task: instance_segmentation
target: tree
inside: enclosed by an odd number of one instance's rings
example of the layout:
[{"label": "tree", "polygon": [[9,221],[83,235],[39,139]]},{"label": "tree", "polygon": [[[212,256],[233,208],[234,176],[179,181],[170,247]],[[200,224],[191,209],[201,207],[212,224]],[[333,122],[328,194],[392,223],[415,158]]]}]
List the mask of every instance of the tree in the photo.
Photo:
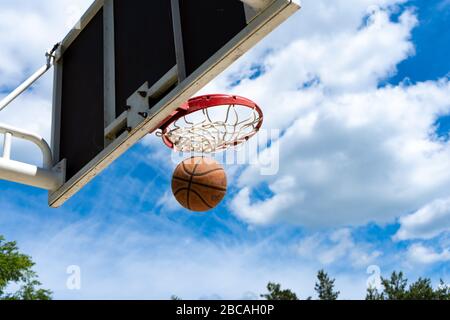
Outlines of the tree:
[{"label": "tree", "polygon": [[[7,242],[3,236],[0,236],[0,300],[51,300],[51,291],[38,288],[42,285],[37,279],[37,275],[32,269],[34,264],[30,257],[19,252],[16,242]],[[16,284],[21,288],[14,293],[8,293],[4,290],[11,284]]]},{"label": "tree", "polygon": [[431,279],[427,279],[419,278],[415,283],[411,284],[408,291],[406,292],[405,299],[412,300],[432,300],[436,298],[436,295],[431,283]]},{"label": "tree", "polygon": [[370,287],[367,289],[366,300],[450,300],[450,287],[444,284],[443,280],[440,281],[440,285],[435,289],[433,289],[431,279],[427,278],[420,278],[408,287],[408,281],[404,276],[402,272],[394,272],[391,275],[390,279],[386,279],[382,278],[383,291],[381,293],[375,288]]},{"label": "tree", "polygon": [[296,294],[292,292],[292,291],[288,289],[284,290],[281,290],[281,286],[280,284],[272,283],[270,282],[267,286],[268,293],[266,294],[261,295],[261,297],[267,300],[299,300]]},{"label": "tree", "polygon": [[435,299],[440,300],[450,300],[450,286],[445,284],[443,280],[441,278],[440,283],[440,284],[436,290],[434,294],[435,294]]},{"label": "tree", "polygon": [[334,287],[335,279],[330,279],[328,275],[324,270],[320,270],[317,275],[318,281],[315,286],[315,289],[318,294],[319,298],[319,300],[337,300],[338,297],[340,293],[339,291],[334,291]]},{"label": "tree", "polygon": [[382,283],[384,290],[382,295],[382,299],[387,300],[402,300],[406,298],[407,291],[406,290],[408,280],[404,276],[402,272],[398,273],[394,271],[392,274],[390,279],[386,279],[382,278]]},{"label": "tree", "polygon": [[377,289],[377,288],[370,286],[367,289],[366,297],[365,300],[382,300],[382,294],[379,293]]}]

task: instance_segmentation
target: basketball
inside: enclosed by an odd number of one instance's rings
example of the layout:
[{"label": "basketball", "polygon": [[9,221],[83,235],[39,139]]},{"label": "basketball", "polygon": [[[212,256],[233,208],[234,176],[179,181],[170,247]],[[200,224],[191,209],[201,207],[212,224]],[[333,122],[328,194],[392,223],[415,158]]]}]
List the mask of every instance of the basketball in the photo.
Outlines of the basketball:
[{"label": "basketball", "polygon": [[224,169],[219,163],[212,159],[204,157],[193,157],[185,160],[177,166],[173,175],[172,182],[172,190],[174,195],[177,200],[184,208],[197,212],[204,212],[212,209],[218,206],[226,194],[227,190],[227,178]]}]

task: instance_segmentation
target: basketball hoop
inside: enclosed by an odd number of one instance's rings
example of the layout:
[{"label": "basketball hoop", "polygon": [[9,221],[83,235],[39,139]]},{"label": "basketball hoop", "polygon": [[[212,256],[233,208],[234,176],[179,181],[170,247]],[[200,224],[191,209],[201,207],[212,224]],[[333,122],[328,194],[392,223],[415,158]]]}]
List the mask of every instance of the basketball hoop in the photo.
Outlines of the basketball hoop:
[{"label": "basketball hoop", "polygon": [[258,105],[249,99],[243,97],[232,95],[215,94],[196,97],[191,99],[177,110],[163,122],[156,134],[161,137],[166,145],[178,152],[212,153],[222,151],[239,145],[247,141],[255,135],[261,128],[263,121],[263,115],[262,111]]}]

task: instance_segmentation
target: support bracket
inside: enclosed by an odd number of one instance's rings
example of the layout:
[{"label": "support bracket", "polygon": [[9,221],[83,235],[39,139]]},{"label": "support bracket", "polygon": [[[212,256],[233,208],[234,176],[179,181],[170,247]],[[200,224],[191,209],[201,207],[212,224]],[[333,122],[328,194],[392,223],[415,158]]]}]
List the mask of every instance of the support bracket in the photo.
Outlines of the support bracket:
[{"label": "support bracket", "polygon": [[[4,135],[3,153],[0,159],[0,179],[19,183],[52,191],[57,189],[62,186],[65,180],[66,164],[65,159],[53,167],[53,159],[51,150],[47,142],[41,137],[35,134],[10,126],[0,124],[0,134]],[[12,141],[13,137],[31,142],[40,148],[43,159],[43,163],[41,167],[34,165],[17,161],[11,159]]]}]

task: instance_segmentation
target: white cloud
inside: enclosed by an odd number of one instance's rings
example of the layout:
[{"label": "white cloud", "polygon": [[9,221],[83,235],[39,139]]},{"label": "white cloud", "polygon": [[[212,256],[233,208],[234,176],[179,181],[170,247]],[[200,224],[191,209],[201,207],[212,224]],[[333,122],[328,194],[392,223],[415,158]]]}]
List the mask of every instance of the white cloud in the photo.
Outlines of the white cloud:
[{"label": "white cloud", "polygon": [[[166,219],[157,217],[125,218],[116,214],[115,223],[106,227],[102,221],[92,217],[70,225],[53,223],[53,226],[40,224],[40,230],[45,230],[45,238],[39,233],[34,236],[46,241],[20,241],[21,248],[33,256],[37,263],[37,270],[44,285],[54,291],[57,298],[106,299],[168,299],[173,293],[185,299],[197,299],[207,296],[212,296],[229,299],[241,298],[249,291],[259,294],[265,292],[265,285],[270,281],[278,281],[300,292],[304,296],[312,293],[315,270],[292,263],[287,264],[269,257],[273,249],[273,242],[269,248],[265,240],[260,243],[239,243],[218,238],[214,241],[196,238],[192,231]],[[82,277],[82,291],[69,291],[65,286],[67,276],[65,272],[68,265],[76,265],[81,267]],[[308,289],[303,288],[304,283],[308,283]]]},{"label": "white cloud", "polygon": [[[259,233],[240,228],[227,235],[228,231],[215,233],[208,240],[201,235],[201,228],[194,228],[180,222],[188,218],[145,213],[132,206],[122,206],[123,211],[116,207],[111,215],[104,207],[110,200],[106,199],[87,216],[82,219],[68,211],[60,212],[57,219],[51,214],[35,214],[34,210],[19,209],[13,205],[7,210],[8,214],[0,215],[1,225],[13,233],[22,251],[31,255],[36,263],[36,270],[45,287],[53,290],[57,299],[168,299],[173,293],[185,299],[196,299],[208,297],[231,299],[244,298],[251,291],[253,297],[266,291],[265,287],[270,280],[281,283],[283,287],[292,289],[303,298],[313,296],[317,270],[323,266],[312,257],[301,256],[295,239],[286,241],[284,228],[262,238]],[[325,266],[336,279],[343,298],[360,300],[364,295],[366,279],[365,266],[355,266],[352,272],[333,273],[333,265],[341,259],[345,263],[345,257],[338,257],[335,262]],[[81,267],[81,291],[71,291],[66,288],[67,266],[75,265]],[[346,234],[340,235],[338,231],[332,241],[345,242]],[[17,225],[18,219],[26,224]],[[250,232],[252,239],[247,238]]]},{"label": "white cloud", "polygon": [[[251,64],[264,63],[267,73],[255,80],[245,80],[233,90],[258,101],[266,114],[265,128],[285,129],[285,135],[274,143],[280,145],[282,165],[278,176],[260,178],[258,168],[248,168],[235,185],[243,189],[231,204],[237,216],[250,223],[261,224],[284,221],[311,226],[364,224],[370,221],[389,221],[405,212],[411,212],[438,197],[446,197],[450,185],[449,144],[435,139],[432,126],[437,116],[450,112],[448,100],[450,85],[447,80],[423,83],[413,86],[378,88],[379,81],[394,73],[399,62],[414,54],[411,32],[418,22],[411,11],[404,11],[398,22],[390,21],[390,15],[403,0],[303,0],[303,10],[258,46],[209,87],[209,91],[228,91],[229,80],[239,72],[247,72]],[[237,235],[233,233],[233,243],[195,238],[190,228],[175,227],[169,219],[162,221],[156,215],[125,218],[87,219],[71,225],[69,221],[59,224],[53,220],[43,227],[42,216],[7,204],[1,218],[11,215],[14,223],[26,221],[24,247],[38,262],[38,272],[59,298],[166,298],[173,294],[188,298],[219,294],[223,298],[238,298],[247,291],[262,292],[267,281],[276,281],[294,289],[303,297],[312,294],[316,267],[302,261],[318,258],[318,262],[331,266],[348,260],[355,268],[363,266],[362,275],[348,274],[337,275],[339,288],[347,298],[362,298],[366,279],[365,268],[382,254],[369,245],[357,243],[348,229],[339,230],[330,236],[321,235],[305,238],[292,253],[287,246],[272,244],[270,236],[256,243],[236,243]],[[69,7],[77,2],[83,8],[93,1],[55,1],[3,0],[0,27],[0,87],[12,86],[42,64],[44,51],[65,34],[67,22],[73,11]],[[51,75],[0,116],[0,120],[38,132],[48,138],[50,130]],[[92,191],[88,200],[81,207],[100,214],[116,213],[120,205],[129,208],[136,199],[131,197],[139,194],[138,209],[127,209],[127,215],[141,213],[142,201],[152,201],[159,197],[148,181],[133,182],[130,172],[121,172],[128,192],[112,198],[110,192],[119,189],[109,180],[103,180],[104,194]],[[64,287],[66,266],[78,263],[82,267],[84,288],[80,293],[68,292]],[[409,251],[417,261],[448,261],[448,251],[438,253],[424,247],[414,246]],[[257,194],[260,183],[266,183],[274,194],[274,198],[261,200]],[[153,154],[152,162],[167,162],[166,153]],[[111,204],[102,206],[97,199],[109,195]],[[17,198],[31,204],[30,196],[22,192]],[[319,80],[309,88],[297,89],[313,79]],[[146,142],[154,148],[161,143],[154,139]],[[166,206],[169,199],[167,195],[158,199]],[[73,219],[71,212],[63,211],[66,219]],[[368,24],[361,27],[363,19],[368,15]],[[268,251],[276,252],[275,258]]]},{"label": "white cloud", "polygon": [[[5,0],[1,2],[0,21],[0,100],[39,68],[46,63],[45,52],[51,48],[57,42],[61,40],[75,23],[73,16],[75,11],[82,13],[91,4],[93,0],[57,0],[35,1],[31,2],[26,0]],[[0,122],[15,126],[41,135],[50,143],[51,123],[52,85],[53,73],[52,69],[28,91],[11,104],[8,108],[0,112]],[[41,158],[39,149],[27,143],[18,142],[13,148],[13,156],[15,160],[39,163]]]},{"label": "white cloud", "polygon": [[343,262],[356,268],[363,268],[372,264],[375,260],[381,256],[381,252],[373,249],[369,244],[355,243],[350,229],[345,228],[335,231],[328,235],[324,234],[316,234],[302,239],[297,248],[297,253],[302,257],[312,260],[316,259],[325,266]]},{"label": "white cloud", "polygon": [[[389,6],[396,2],[380,2],[378,8],[367,9],[354,12],[360,23],[341,29],[320,29],[312,35],[305,35],[303,28],[297,27],[297,35],[285,49],[272,52],[261,60],[267,72],[255,80],[245,79],[232,91],[253,98],[264,107],[266,129],[282,129],[286,133],[272,145],[280,149],[280,172],[272,177],[260,176],[257,167],[248,167],[241,176],[237,185],[242,188],[230,206],[236,215],[249,223],[266,224],[281,221],[313,227],[328,226],[363,225],[369,222],[392,222],[397,217],[413,211],[438,197],[447,196],[450,185],[450,144],[436,138],[433,125],[438,117],[450,112],[450,84],[448,80],[430,81],[409,86],[403,84],[379,88],[379,82],[396,72],[396,66],[415,52],[410,33],[418,23],[414,13],[409,10],[402,12],[398,21],[391,21],[390,14],[400,9]],[[216,91],[225,90],[230,75],[225,75],[208,89]],[[270,199],[259,196],[258,190],[262,183],[266,183],[274,194]],[[370,12],[366,26],[360,27],[364,12]],[[304,7],[325,5],[321,0],[316,3],[305,2]],[[287,179],[293,182],[279,189],[279,184]],[[262,157],[270,157],[269,149],[262,153]],[[309,82],[310,87],[302,87]],[[349,20],[356,19],[350,15]]]},{"label": "white cloud", "polygon": [[437,252],[433,249],[419,244],[414,244],[409,247],[407,255],[410,261],[421,264],[433,264],[441,262],[445,262],[450,261],[450,251],[447,249],[445,249],[441,252]]},{"label": "white cloud", "polygon": [[[371,221],[389,221],[405,212],[412,212],[435,197],[445,193],[446,187],[450,185],[450,153],[449,144],[435,139],[431,135],[436,115],[449,107],[447,97],[450,87],[446,80],[439,83],[426,83],[411,87],[386,88],[359,94],[342,95],[335,97],[334,101],[323,101],[318,105],[305,107],[310,109],[305,116],[300,116],[277,143],[280,144],[280,171],[277,176],[263,177],[258,175],[258,168],[250,167],[241,176],[239,184],[244,190],[235,198],[234,211],[248,222],[260,223],[282,220],[307,225],[319,225],[364,224]],[[261,182],[266,182],[275,194],[273,198],[250,202],[250,189],[256,193]],[[288,177],[295,182],[290,186],[275,190],[280,181]]]},{"label": "white cloud", "polygon": [[157,202],[154,207],[158,207],[163,208],[164,212],[172,212],[176,211],[180,209],[180,206],[177,201],[174,200],[174,197],[171,191],[168,191],[164,193],[164,194]]},{"label": "white cloud", "polygon": [[[411,29],[417,24],[415,16],[409,11],[402,13],[399,24],[389,20],[389,12],[378,10],[373,12],[366,27],[362,29],[343,30],[336,34],[333,28],[314,32],[315,37],[310,35],[302,29],[301,19],[297,17],[298,25],[291,29],[296,31],[296,36],[289,44],[259,59],[254,56],[258,49],[246,56],[253,61],[249,64],[262,63],[266,72],[256,80],[245,79],[232,90],[238,94],[250,97],[263,107],[265,116],[264,128],[286,129],[299,117],[306,115],[325,102],[331,102],[340,95],[377,89],[378,82],[394,72],[397,64],[411,55],[414,51],[413,44],[409,41]],[[234,71],[239,75],[249,71],[238,67],[249,67],[244,59],[201,92],[220,92],[229,90],[229,79],[236,75]],[[320,85],[309,90],[297,90],[307,83],[315,79],[320,80]],[[261,44],[268,47],[271,43],[265,41]],[[357,16],[361,20],[363,16]]]},{"label": "white cloud", "polygon": [[77,7],[81,14],[92,2],[92,0],[55,0],[37,1],[32,3],[26,0],[4,0],[1,5],[2,9],[0,13],[0,45],[2,49],[0,52],[0,87],[4,86],[9,87],[16,85],[24,79],[24,75],[31,74],[35,70],[45,63],[45,51],[52,47],[56,42],[60,41],[71,28],[67,25],[69,20],[73,20],[72,13],[69,9]]},{"label": "white cloud", "polygon": [[442,233],[450,230],[450,198],[436,200],[428,204],[417,211],[409,215],[400,218],[400,228],[394,238],[397,240],[422,239],[431,239],[437,237]]}]

